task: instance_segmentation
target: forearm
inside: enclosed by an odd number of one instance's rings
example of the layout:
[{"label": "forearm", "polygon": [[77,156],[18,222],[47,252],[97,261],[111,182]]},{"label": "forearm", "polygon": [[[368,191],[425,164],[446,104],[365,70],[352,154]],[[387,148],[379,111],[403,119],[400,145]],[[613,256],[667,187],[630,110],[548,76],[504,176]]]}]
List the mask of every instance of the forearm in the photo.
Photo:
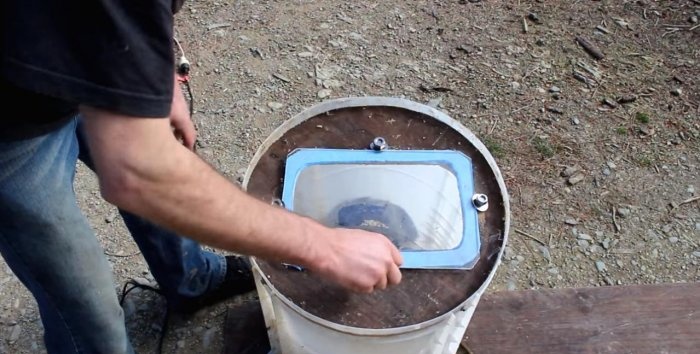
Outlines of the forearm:
[{"label": "forearm", "polygon": [[[141,120],[130,117],[126,124],[149,124],[148,137],[141,137],[142,131],[137,128],[117,130],[107,127],[117,121],[98,110],[84,109],[90,147],[99,158],[95,160],[104,196],[118,206],[201,242],[215,247],[263,257],[302,264],[312,268],[321,267],[324,242],[313,236],[329,230],[317,223],[263,203],[249,196],[216,172],[196,155],[178,143],[161,120]],[[108,138],[124,142],[119,155],[103,150],[110,146]],[[120,131],[129,134],[128,137],[112,133]],[[91,130],[101,133],[91,134]]]}]

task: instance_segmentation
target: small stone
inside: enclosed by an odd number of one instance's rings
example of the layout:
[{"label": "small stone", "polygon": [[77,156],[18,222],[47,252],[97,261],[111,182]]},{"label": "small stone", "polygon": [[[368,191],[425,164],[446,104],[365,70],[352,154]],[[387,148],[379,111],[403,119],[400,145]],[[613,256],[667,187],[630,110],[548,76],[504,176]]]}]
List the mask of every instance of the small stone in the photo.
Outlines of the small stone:
[{"label": "small stone", "polygon": [[141,277],[136,277],[132,279],[139,284],[149,286],[155,286],[157,285],[150,282],[150,281],[145,278]]},{"label": "small stone", "polygon": [[543,88],[537,88],[536,90],[537,92],[542,94],[546,92]]},{"label": "small stone", "polygon": [[561,92],[560,88],[556,86],[552,86],[549,88],[549,92],[552,93],[557,93]]},{"label": "small stone", "polygon": [[630,209],[626,208],[618,208],[616,211],[617,215],[623,218],[625,218],[629,216],[631,212]]},{"label": "small stone", "polygon": [[615,169],[617,167],[615,163],[611,161],[609,161],[605,164],[611,169]]},{"label": "small stone", "polygon": [[306,51],[305,52],[301,52],[297,54],[298,57],[305,58],[312,57],[314,53]]},{"label": "small stone", "polygon": [[700,230],[700,222],[699,222],[695,224],[695,228],[696,230]]},{"label": "small stone", "polygon": [[547,108],[546,106],[547,111],[551,112],[552,113],[559,114],[563,114],[564,112],[561,108],[552,106],[548,106]]},{"label": "small stone", "polygon": [[699,20],[698,16],[694,15],[690,17],[689,20],[690,23],[694,24],[699,22]]},{"label": "small stone", "polygon": [[645,241],[657,241],[661,238],[660,237],[657,233],[650,229],[648,229],[646,234]]},{"label": "small stone", "polygon": [[584,240],[578,240],[577,242],[579,246],[582,250],[587,250],[590,245],[590,243],[588,241]]},{"label": "small stone", "polygon": [[604,104],[612,108],[617,108],[618,106],[617,102],[614,101],[608,98],[605,98],[603,101]]},{"label": "small stone", "polygon": [[591,245],[589,250],[590,250],[591,253],[602,253],[604,252],[603,248],[598,245],[594,244],[595,245]]},{"label": "small stone", "polygon": [[9,340],[10,343],[12,343],[16,342],[19,338],[21,334],[22,330],[19,324],[15,324],[12,329],[10,333]]},{"label": "small stone", "polygon": [[513,90],[517,90],[520,89],[521,86],[519,82],[514,81],[510,83],[511,87]]},{"label": "small stone", "polygon": [[537,14],[538,13],[530,12],[528,15],[528,19],[529,19],[535,23],[539,24],[540,22],[541,24],[541,20]]},{"label": "small stone", "polygon": [[177,348],[184,348],[185,346],[185,340],[178,340],[176,343]]},{"label": "small stone", "polygon": [[610,248],[610,244],[611,242],[609,238],[607,238],[603,240],[602,245],[604,249],[609,250]]},{"label": "small stone", "polygon": [[276,73],[275,74],[274,72],[273,77],[278,79],[286,83],[290,83],[292,81],[289,78],[283,75]]},{"label": "small stone", "polygon": [[687,189],[687,193],[691,194],[692,195],[696,194],[695,193],[695,189],[694,186],[690,185]]},{"label": "small stone", "polygon": [[544,246],[540,246],[540,250],[543,256],[546,260],[551,262],[551,255],[548,247]]},{"label": "small stone", "polygon": [[675,237],[670,237],[669,240],[670,243],[674,244],[678,242],[679,240],[679,238],[674,236]]},{"label": "small stone", "polygon": [[575,166],[571,166],[567,167],[559,174],[563,177],[569,177],[575,174],[575,173],[579,171],[579,168]]},{"label": "small stone", "polygon": [[105,223],[109,223],[107,224],[114,222],[115,218],[116,220],[117,215],[116,213],[112,213],[106,217],[105,218]]},{"label": "small stone", "polygon": [[202,345],[205,349],[210,347],[214,337],[216,330],[215,328],[212,328],[203,333],[202,338]]},{"label": "small stone", "polygon": [[330,89],[323,89],[318,92],[317,97],[320,99],[324,99],[330,96],[332,92]]},{"label": "small stone", "polygon": [[575,125],[579,125],[580,124],[580,120],[576,117],[573,117],[572,119],[572,123]]},{"label": "small stone", "polygon": [[463,45],[460,45],[456,48],[457,50],[465,53],[468,55],[476,52],[477,51],[476,48],[470,45],[465,44],[461,44]]},{"label": "small stone", "polygon": [[672,231],[673,227],[673,225],[671,224],[667,224],[662,227],[662,232],[666,234],[668,234]]},{"label": "small stone", "polygon": [[649,136],[653,135],[655,132],[656,131],[652,128],[646,127],[647,126],[643,126],[639,128],[639,130],[642,135]]},{"label": "small stone", "polygon": [[427,105],[434,108],[438,108],[443,99],[442,97],[436,97],[438,98],[430,99],[427,103]]},{"label": "small stone", "polygon": [[323,80],[322,86],[327,89],[339,88],[342,87],[343,83],[341,81],[333,79]]},{"label": "small stone", "polygon": [[568,183],[571,185],[575,185],[579,183],[584,180],[584,175],[580,173],[577,174],[573,176],[568,179]]},{"label": "small stone", "polygon": [[267,105],[272,111],[276,111],[284,107],[284,104],[279,102],[268,102]]},{"label": "small stone", "polygon": [[617,102],[621,104],[626,104],[635,102],[637,98],[637,96],[633,95],[626,95],[618,98]]},{"label": "small stone", "polygon": [[602,174],[606,176],[610,176],[611,174],[611,170],[609,168],[605,168],[602,170]]},{"label": "small stone", "polygon": [[520,255],[518,255],[515,257],[518,262],[523,262],[525,259],[525,257]]},{"label": "small stone", "polygon": [[582,240],[593,241],[593,239],[590,235],[582,233],[579,233],[577,236],[578,239]]},{"label": "small stone", "polygon": [[316,77],[321,80],[326,80],[330,79],[336,75],[341,69],[337,66],[326,66],[324,67],[316,67],[315,74],[316,72]]},{"label": "small stone", "polygon": [[602,272],[600,273],[607,271],[606,264],[602,261],[599,260],[595,262],[596,270],[597,268],[598,272]]},{"label": "small stone", "polygon": [[692,254],[694,257],[699,258],[700,258],[700,251],[694,251]]},{"label": "small stone", "polygon": [[509,280],[507,283],[507,290],[510,291],[515,291],[517,289],[517,285],[516,284],[513,280]]},{"label": "small stone", "polygon": [[569,218],[565,220],[565,224],[572,226],[578,225],[579,222],[575,219],[571,218]]},{"label": "small stone", "polygon": [[559,272],[557,268],[549,268],[548,271],[551,274],[555,274],[553,275],[559,274]]},{"label": "small stone", "polygon": [[682,94],[682,90],[680,88],[676,88],[670,91],[670,93],[674,96],[680,96]]}]

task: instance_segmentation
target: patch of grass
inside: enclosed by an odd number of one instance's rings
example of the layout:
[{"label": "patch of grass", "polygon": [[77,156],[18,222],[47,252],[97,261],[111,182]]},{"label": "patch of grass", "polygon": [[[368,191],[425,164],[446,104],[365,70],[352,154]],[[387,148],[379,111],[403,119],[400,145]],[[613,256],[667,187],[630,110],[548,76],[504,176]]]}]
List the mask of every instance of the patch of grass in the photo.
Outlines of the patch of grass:
[{"label": "patch of grass", "polygon": [[648,114],[643,112],[638,112],[637,111],[636,116],[637,121],[643,124],[648,124],[650,120],[650,118]]},{"label": "patch of grass", "polygon": [[492,155],[497,158],[502,158],[505,156],[505,152],[501,144],[496,141],[490,138],[486,137],[483,141],[485,145]]},{"label": "patch of grass", "polygon": [[653,163],[652,159],[647,156],[644,156],[640,155],[635,157],[635,161],[642,167],[650,167],[654,164]]},{"label": "patch of grass", "polygon": [[535,147],[536,151],[546,158],[550,158],[554,156],[555,154],[555,149],[550,143],[547,139],[544,139],[540,137],[535,137],[533,141],[534,149]]},{"label": "patch of grass", "polygon": [[623,126],[616,128],[616,133],[619,135],[627,135],[628,133],[628,131],[626,127],[621,127]]}]

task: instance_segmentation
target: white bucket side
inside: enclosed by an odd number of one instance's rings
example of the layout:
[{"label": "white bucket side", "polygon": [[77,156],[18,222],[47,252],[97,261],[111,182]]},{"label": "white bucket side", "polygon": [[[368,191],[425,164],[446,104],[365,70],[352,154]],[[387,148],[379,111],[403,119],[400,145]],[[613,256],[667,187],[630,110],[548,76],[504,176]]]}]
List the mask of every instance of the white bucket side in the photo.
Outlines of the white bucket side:
[{"label": "white bucket side", "polygon": [[468,129],[460,123],[434,108],[404,99],[381,97],[340,98],[324,102],[304,111],[281,125],[261,145],[248,166],[243,182],[243,188],[246,189],[254,169],[269,147],[273,144],[289,130],[314,116],[333,110],[352,107],[377,106],[397,107],[424,114],[446,124],[461,134],[483,155],[496,178],[503,201],[504,217],[503,244],[491,271],[478,290],[461,304],[451,311],[428,321],[409,326],[383,329],[371,329],[351,327],[331,322],[313,315],[294,304],[278,291],[274,287],[264,275],[256,261],[252,260],[258,290],[271,342],[273,353],[288,354],[364,354],[387,353],[424,354],[455,354],[480,298],[494,277],[499,266],[507,243],[510,224],[510,209],[508,193],[500,171],[493,157],[481,141]]},{"label": "white bucket side", "polygon": [[376,335],[362,335],[343,332],[319,324],[300,314],[299,310],[291,307],[284,301],[274,295],[256,270],[256,282],[268,329],[273,354],[365,354],[388,353],[419,354],[452,354],[456,352],[480,297],[474,296],[459,310],[450,313],[438,323],[411,331],[396,334]]}]

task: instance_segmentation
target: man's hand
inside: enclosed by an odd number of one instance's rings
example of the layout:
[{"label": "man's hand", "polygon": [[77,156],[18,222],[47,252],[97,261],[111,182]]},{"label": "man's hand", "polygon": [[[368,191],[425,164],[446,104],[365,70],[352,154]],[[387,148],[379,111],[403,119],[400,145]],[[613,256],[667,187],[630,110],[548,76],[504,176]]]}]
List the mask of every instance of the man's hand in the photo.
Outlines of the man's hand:
[{"label": "man's hand", "polygon": [[402,277],[399,267],[403,261],[399,250],[384,235],[353,229],[333,229],[330,235],[322,235],[330,244],[330,249],[318,270],[322,275],[352,290],[359,292],[369,293],[375,290],[383,290],[389,285],[395,285],[399,283]]},{"label": "man's hand", "polygon": [[184,146],[193,151],[196,138],[196,131],[190,116],[188,106],[186,101],[176,74],[174,82],[173,99],[170,118],[170,123],[176,138],[183,143]]}]

